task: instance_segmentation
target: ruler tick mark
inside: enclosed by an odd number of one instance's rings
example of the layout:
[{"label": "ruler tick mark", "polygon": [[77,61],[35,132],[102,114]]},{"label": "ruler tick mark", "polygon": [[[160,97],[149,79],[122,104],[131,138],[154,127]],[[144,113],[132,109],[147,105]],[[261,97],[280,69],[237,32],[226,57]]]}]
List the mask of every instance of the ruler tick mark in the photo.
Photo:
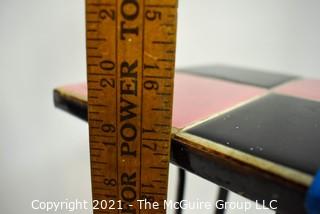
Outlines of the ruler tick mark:
[{"label": "ruler tick mark", "polygon": [[176,43],[173,41],[152,41],[153,44],[169,45],[172,45]]},{"label": "ruler tick mark", "polygon": [[151,141],[160,141],[158,142],[164,141],[164,142],[168,141],[168,139],[164,139],[154,138],[142,138],[142,140]]},{"label": "ruler tick mark", "polygon": [[102,58],[102,56],[100,55],[89,55],[86,57],[91,58]]},{"label": "ruler tick mark", "polygon": [[154,192],[142,192],[143,194],[148,195],[166,195],[166,193]]},{"label": "ruler tick mark", "polygon": [[104,121],[103,120],[99,119],[89,119],[89,121],[100,122]]},{"label": "ruler tick mark", "polygon": [[105,164],[103,165],[107,164],[107,163],[100,161],[91,161],[94,163],[101,164]]},{"label": "ruler tick mark", "polygon": [[92,50],[97,50],[99,48],[97,47],[87,47],[87,49]]},{"label": "ruler tick mark", "polygon": [[156,8],[176,8],[176,5],[161,4],[146,4],[145,7]]},{"label": "ruler tick mark", "polygon": [[92,41],[106,41],[106,39],[104,38],[87,38],[87,40]]},{"label": "ruler tick mark", "polygon": [[167,96],[171,96],[172,94],[171,93],[161,92],[157,92],[157,95]]},{"label": "ruler tick mark", "polygon": [[174,24],[168,23],[164,23],[162,24],[161,25],[161,26],[172,27],[174,26]]},{"label": "ruler tick mark", "polygon": [[105,149],[99,148],[91,148],[91,150],[103,151]]},{"label": "ruler tick mark", "polygon": [[89,136],[96,137],[100,137],[109,138],[113,138],[114,136],[105,135],[97,134],[92,134]]},{"label": "ruler tick mark", "polygon": [[97,32],[97,30],[95,29],[87,29],[87,32]]},{"label": "ruler tick mark", "polygon": [[157,59],[157,61],[166,62],[174,62],[174,59],[163,59],[159,58],[161,59]]},{"label": "ruler tick mark", "polygon": [[[114,76],[114,74],[98,73],[94,73],[91,72],[87,74],[98,76]],[[102,89],[101,88],[101,90],[102,90]]]},{"label": "ruler tick mark", "polygon": [[88,80],[88,83],[98,83],[100,81],[94,80]]},{"label": "ruler tick mark", "polygon": [[111,7],[116,6],[114,4],[106,3],[88,3],[88,6],[106,6]]},{"label": "ruler tick mark", "polygon": [[117,143],[107,142],[103,142],[104,145],[109,146],[115,146],[116,144]]},{"label": "ruler tick mark", "polygon": [[[109,105],[101,104],[94,104],[90,103],[89,105],[96,107],[106,107]],[[100,122],[102,121],[101,119]],[[95,121],[97,121],[96,119]]]},{"label": "ruler tick mark", "polygon": [[153,111],[165,111],[169,112],[170,110],[171,109],[159,108],[152,108]]},{"label": "ruler tick mark", "polygon": [[97,20],[88,20],[87,23],[90,24],[99,24],[101,22]]},{"label": "ruler tick mark", "polygon": [[98,12],[96,11],[86,11],[86,14],[98,14]]},{"label": "ruler tick mark", "polygon": [[156,126],[160,127],[164,127],[169,128],[171,126],[164,124],[153,124]]},{"label": "ruler tick mark", "polygon": [[88,88],[88,91],[102,91],[102,89],[96,88]]},{"label": "ruler tick mark", "polygon": [[162,79],[172,79],[172,77],[162,76],[156,76],[148,75],[144,75],[144,78],[149,78]]},{"label": "ruler tick mark", "polygon": [[160,167],[153,166],[149,167],[152,169],[156,169],[167,170],[167,167]]}]

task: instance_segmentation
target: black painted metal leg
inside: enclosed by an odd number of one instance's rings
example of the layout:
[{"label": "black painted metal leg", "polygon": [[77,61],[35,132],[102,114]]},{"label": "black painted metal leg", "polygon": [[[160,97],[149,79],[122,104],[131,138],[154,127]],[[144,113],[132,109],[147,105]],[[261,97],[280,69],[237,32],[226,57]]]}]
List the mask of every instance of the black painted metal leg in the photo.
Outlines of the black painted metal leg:
[{"label": "black painted metal leg", "polygon": [[[180,168],[179,167],[178,176],[178,181],[177,192],[177,196],[176,201],[181,202],[179,201],[183,200],[185,187],[186,173],[184,169]],[[179,210],[176,210],[176,214],[182,214],[182,210],[181,209],[177,209]]]},{"label": "black painted metal leg", "polygon": [[[221,187],[219,189],[218,196],[217,200],[221,200],[225,202],[226,202],[226,201],[228,197],[228,190],[225,189]],[[225,209],[215,209],[215,214],[223,214],[225,213]]]}]

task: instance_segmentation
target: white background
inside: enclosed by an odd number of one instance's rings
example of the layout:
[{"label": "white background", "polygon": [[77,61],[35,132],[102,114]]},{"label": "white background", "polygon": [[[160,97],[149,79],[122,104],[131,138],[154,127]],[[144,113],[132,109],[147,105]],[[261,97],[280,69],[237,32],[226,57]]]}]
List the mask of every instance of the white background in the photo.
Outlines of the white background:
[{"label": "white background", "polygon": [[[0,203],[1,213],[12,214],[45,213],[31,209],[31,201],[35,199],[52,201],[82,199],[91,200],[87,124],[54,108],[52,97],[52,89],[59,85],[86,80],[85,55],[84,0],[0,0],[0,170]],[[319,58],[320,42],[320,12],[320,1],[314,0],[305,1],[289,0],[180,0],[177,57],[177,67],[219,63],[264,69],[313,77],[320,77],[320,62]],[[216,186],[189,174],[186,198],[214,201],[216,196]],[[171,199],[175,190],[175,171],[171,167],[170,192]],[[242,213],[242,211],[231,211],[227,213]],[[267,213],[252,210],[251,213]],[[240,200],[233,195],[231,200]],[[199,213],[213,213],[203,210]]]}]

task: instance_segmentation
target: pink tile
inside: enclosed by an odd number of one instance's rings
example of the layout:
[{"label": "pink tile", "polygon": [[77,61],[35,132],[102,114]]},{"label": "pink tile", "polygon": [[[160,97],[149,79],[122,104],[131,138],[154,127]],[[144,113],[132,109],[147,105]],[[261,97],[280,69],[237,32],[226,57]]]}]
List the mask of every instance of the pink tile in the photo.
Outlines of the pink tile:
[{"label": "pink tile", "polygon": [[59,89],[63,92],[71,96],[77,97],[81,99],[85,99],[87,102],[87,84],[85,83],[82,83],[78,84],[73,84],[60,87]]},{"label": "pink tile", "polygon": [[207,117],[225,110],[254,97],[265,93],[265,90],[256,87],[239,84],[216,79],[197,76],[188,74],[176,73],[174,92],[173,127],[182,128],[195,122],[207,118]]},{"label": "pink tile", "polygon": [[[182,128],[195,122],[207,118],[207,117],[225,110],[259,95],[263,95],[266,91],[266,90],[252,86],[249,86],[211,78],[202,77],[193,75],[180,73],[178,72],[175,76],[174,96],[173,115],[173,126],[177,128]],[[87,94],[87,88],[85,83],[81,84],[70,85],[60,88],[64,93],[86,100]]]},{"label": "pink tile", "polygon": [[303,80],[298,80],[290,82],[284,85],[274,89],[275,92],[287,95],[289,95],[304,98],[313,100],[320,101],[320,80],[305,79]]}]

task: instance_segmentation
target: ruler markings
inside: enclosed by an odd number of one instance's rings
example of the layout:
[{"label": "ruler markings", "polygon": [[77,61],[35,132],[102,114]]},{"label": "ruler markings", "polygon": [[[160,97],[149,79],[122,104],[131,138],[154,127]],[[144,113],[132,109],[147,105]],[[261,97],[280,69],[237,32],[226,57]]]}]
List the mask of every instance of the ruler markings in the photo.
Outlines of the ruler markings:
[{"label": "ruler markings", "polygon": [[87,55],[88,58],[102,58],[102,56],[100,55]]},{"label": "ruler markings", "polygon": [[175,42],[173,41],[152,41],[153,44],[170,45],[175,45]]},{"label": "ruler markings", "polygon": [[102,89],[98,88],[88,88],[88,91],[102,91]]},{"label": "ruler markings", "polygon": [[144,78],[149,78],[162,79],[172,79],[172,77],[165,76],[161,76],[149,75],[144,75]]},{"label": "ruler markings", "polygon": [[104,38],[87,38],[88,41],[106,41],[106,39]]},{"label": "ruler markings", "polygon": [[[173,50],[166,50],[166,53],[170,53],[175,54],[175,51]],[[172,69],[172,68],[171,67],[171,69]]]},{"label": "ruler markings", "polygon": [[103,120],[101,119],[94,119],[90,118],[89,121],[99,122],[103,122]]},{"label": "ruler markings", "polygon": [[156,192],[142,192],[143,194],[154,195],[166,195],[166,193]]},{"label": "ruler markings", "polygon": [[106,3],[87,3],[88,6],[101,6],[110,7],[114,7],[115,5],[114,4]]},{"label": "ruler markings", "polygon": [[142,140],[151,141],[156,141],[167,142],[167,139],[151,138],[142,138]]},{"label": "ruler markings", "polygon": [[176,5],[161,4],[146,4],[145,7],[156,8],[176,8]]},{"label": "ruler markings", "polygon": [[[144,81],[144,67],[145,63],[144,62],[145,46],[144,42],[145,28],[145,20],[143,17],[142,22],[142,58],[142,66],[143,70],[142,77],[142,84]],[[141,142],[140,144],[140,153],[141,151],[140,158],[140,167],[139,165],[140,171],[140,182],[139,195],[141,198],[142,194],[142,169],[143,157],[142,148],[143,144]],[[141,113],[141,119],[140,123],[142,127],[143,121],[143,103],[144,91],[142,86],[141,88],[141,106],[142,104]],[[144,141],[143,140],[143,134],[141,134],[140,137],[140,142]],[[143,16],[145,13],[145,7],[143,7]],[[147,0],[144,0],[144,6],[146,5],[145,2]],[[139,212],[140,214],[140,209]]]},{"label": "ruler markings", "polygon": [[171,133],[169,132],[165,132],[164,131],[160,132],[160,133],[168,135],[169,134]]},{"label": "ruler markings", "polygon": [[[175,38],[176,24],[176,0],[170,0],[165,2],[150,0],[112,0],[96,1],[86,0],[86,12],[88,95],[88,109],[91,162],[91,166],[93,199],[99,199],[108,198],[107,194],[117,200],[121,199],[124,206],[122,213],[128,213],[145,214],[165,213],[165,209],[157,210],[139,210],[136,200],[147,195],[152,195],[153,200],[160,202],[166,198],[167,176],[168,166],[171,123],[173,75],[167,73],[174,70]],[[142,183],[146,184],[155,183],[162,184],[149,186],[147,191],[142,191]],[[121,210],[114,210],[107,213],[116,214]],[[152,116],[158,112],[162,112],[158,118]],[[144,142],[148,145],[145,149],[141,150]],[[127,198],[134,195],[133,202]],[[149,131],[144,134],[142,127]],[[102,212],[94,210],[94,214]],[[147,69],[154,72],[146,73]],[[164,68],[159,65],[166,64]],[[132,180],[136,184],[132,186]],[[101,181],[96,178],[103,178]],[[168,149],[163,150],[164,146]]]},{"label": "ruler markings", "polygon": [[86,82],[91,83],[99,83],[99,81],[95,80],[89,80]]},{"label": "ruler markings", "polygon": [[162,111],[167,112],[171,111],[171,109],[161,108],[152,108],[153,111]]},{"label": "ruler markings", "polygon": [[90,148],[93,150],[104,151],[104,149],[100,148]]},{"label": "ruler markings", "polygon": [[[95,187],[96,190],[110,190],[110,188],[102,187]],[[105,194],[104,192],[103,194]]]},{"label": "ruler markings", "polygon": [[[170,23],[164,23],[162,24],[161,25],[161,26],[172,27],[174,27],[174,24]],[[171,35],[175,35],[175,33],[171,33]]]},{"label": "ruler markings", "polygon": [[98,20],[88,20],[87,23],[90,24],[99,24],[101,22]]},{"label": "ruler markings", "polygon": [[98,126],[92,126],[92,129],[100,129],[102,127]]},{"label": "ruler markings", "polygon": [[93,96],[91,95],[87,97],[90,99],[98,99],[100,97],[96,96]]},{"label": "ruler markings", "polygon": [[108,138],[112,138],[116,136],[111,136],[99,134],[90,134],[90,136],[95,137],[99,137]]},{"label": "ruler markings", "polygon": [[102,169],[97,167],[92,167],[91,169],[100,171]]},{"label": "ruler markings", "polygon": [[[97,76],[112,76],[113,78],[114,74],[98,73],[89,72],[91,73],[87,73],[90,75]],[[101,90],[102,92],[102,89]]]},{"label": "ruler markings", "polygon": [[160,167],[153,166],[149,167],[152,169],[156,169],[167,170],[167,167]]},{"label": "ruler markings", "polygon": [[108,164],[106,162],[98,161],[92,161],[92,163],[103,164]]},{"label": "ruler markings", "polygon": [[[119,183],[119,177],[118,179],[119,171],[119,165],[118,161],[119,157],[119,150],[117,145],[116,148],[116,156],[115,163],[112,163],[116,165],[116,174],[118,183]],[[115,30],[115,60],[117,65],[118,63],[118,40],[117,38],[118,34],[117,30]],[[118,0],[116,0],[116,6],[115,12],[116,14],[115,19],[116,27],[118,24]],[[116,76],[116,81],[115,86],[116,96],[118,95],[118,76]],[[119,124],[117,118],[119,117],[118,112],[117,110],[115,111],[116,116],[115,120],[116,126],[117,128]],[[114,196],[118,199],[120,198],[118,194],[119,192],[119,184],[118,184],[116,190],[116,194],[118,195]],[[116,133],[116,142],[119,142],[119,137]],[[118,104],[117,100],[116,100],[115,105],[116,109],[118,109]],[[118,68],[116,68],[116,72],[118,72]],[[120,213],[119,209],[116,213]],[[114,145],[116,145],[115,143]]]},{"label": "ruler markings", "polygon": [[[90,33],[96,33],[98,31],[95,29],[88,29],[87,32],[88,33],[92,32]],[[88,48],[88,47],[87,46],[87,48]]]},{"label": "ruler markings", "polygon": [[162,59],[157,59],[157,61],[162,62],[174,62],[174,59],[164,59],[160,58]]},{"label": "ruler markings", "polygon": [[87,113],[92,114],[100,114],[100,112],[96,111],[90,111]]},{"label": "ruler markings", "polygon": [[169,93],[163,92],[157,92],[158,95],[167,96],[171,96],[173,94],[171,93],[167,92]]},{"label": "ruler markings", "polygon": [[94,15],[98,14],[98,11],[86,11],[86,14],[94,14]]},{"label": "ruler markings", "polygon": [[97,47],[87,47],[87,49],[92,50],[97,50],[99,48]]},{"label": "ruler markings", "polygon": [[[88,102],[88,104],[94,107],[107,107],[109,106],[104,104],[100,104],[92,103]],[[89,121],[92,121],[90,118]],[[97,121],[97,119],[93,120],[96,121]],[[101,119],[100,121],[102,121]]]},{"label": "ruler markings", "polygon": [[159,183],[164,183],[164,181],[162,180],[152,180],[152,182]]},{"label": "ruler markings", "polygon": [[164,127],[169,128],[170,126],[166,124],[153,124],[156,126]]},{"label": "ruler markings", "polygon": [[117,145],[115,144],[117,143],[107,142],[103,142],[104,145],[113,146]]}]

